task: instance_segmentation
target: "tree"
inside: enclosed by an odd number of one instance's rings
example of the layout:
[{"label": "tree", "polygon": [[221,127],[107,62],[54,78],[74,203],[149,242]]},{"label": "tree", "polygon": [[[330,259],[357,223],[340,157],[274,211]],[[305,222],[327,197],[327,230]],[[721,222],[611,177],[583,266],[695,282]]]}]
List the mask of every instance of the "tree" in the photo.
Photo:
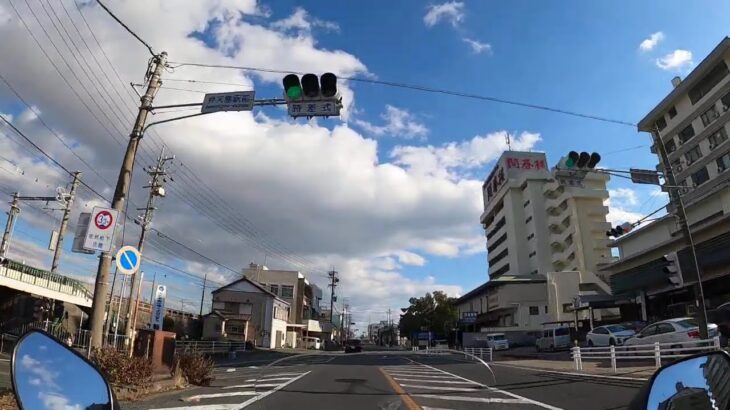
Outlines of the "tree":
[{"label": "tree", "polygon": [[456,323],[458,319],[458,312],[455,303],[457,298],[449,297],[442,291],[435,291],[420,298],[409,298],[410,306],[402,309],[402,314],[399,323],[399,328],[402,335],[411,338],[413,334],[422,331],[430,331],[434,332],[437,338],[444,338],[448,336],[451,329]]}]

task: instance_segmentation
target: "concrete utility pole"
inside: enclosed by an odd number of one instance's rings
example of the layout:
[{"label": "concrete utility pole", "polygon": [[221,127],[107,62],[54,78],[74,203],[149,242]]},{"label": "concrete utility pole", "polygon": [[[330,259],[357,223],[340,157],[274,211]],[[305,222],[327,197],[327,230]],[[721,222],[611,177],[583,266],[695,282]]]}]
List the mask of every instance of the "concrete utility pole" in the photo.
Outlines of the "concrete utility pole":
[{"label": "concrete utility pole", "polygon": [[[175,156],[169,157],[164,156],[165,147],[163,146],[155,166],[145,170],[151,178],[150,185],[144,187],[149,189],[149,193],[146,207],[137,210],[144,210],[144,214],[140,223],[141,227],[141,232],[138,244],[138,251],[142,253],[146,234],[152,219],[153,213],[155,209],[154,204],[155,197],[165,197],[164,185],[166,173],[164,167],[167,162],[173,160]],[[139,288],[141,284],[136,272],[131,275],[131,283],[126,313],[126,329],[125,333],[129,342],[133,342],[134,324],[137,318],[137,309],[139,297]],[[138,295],[133,304],[131,302],[135,295]]]},{"label": "concrete utility pole", "polygon": [[330,309],[330,323],[334,325],[334,311],[335,293],[335,289],[339,280],[337,277],[338,272],[333,269],[332,271],[328,272],[328,276],[330,279],[330,284],[327,285],[331,288]]},{"label": "concrete utility pole", "polygon": [[13,200],[12,200],[10,209],[8,213],[8,218],[6,224],[5,230],[2,237],[2,241],[0,244],[0,258],[5,258],[9,245],[10,239],[14,226],[16,218],[20,211],[18,204],[19,200],[19,193],[15,192],[13,195]]},{"label": "concrete utility pole", "polygon": [[60,260],[65,232],[67,228],[70,217],[70,213],[76,190],[80,181],[79,180],[81,173],[77,171],[73,173],[73,179],[69,194],[65,199],[65,203],[64,210],[59,230],[54,252],[51,269],[51,272],[55,273],[57,271]]},{"label": "concrete utility pole", "polygon": [[[138,145],[142,135],[147,117],[151,108],[155,96],[161,85],[161,76],[167,61],[167,53],[163,52],[153,57],[148,70],[151,74],[146,92],[141,98],[141,103],[133,129],[130,135],[128,144],[118,178],[112,203],[112,208],[122,214],[127,197],[131,182],[131,177]],[[95,281],[94,297],[90,321],[91,334],[90,347],[95,348],[102,348],[103,340],[104,313],[107,298],[108,278],[111,266],[112,255],[107,252],[102,252]]]},{"label": "concrete utility pole", "polygon": [[206,287],[207,281],[207,271],[204,276],[203,288],[201,296],[200,309],[199,316],[202,318],[203,307],[205,294]]},{"label": "concrete utility pole", "polygon": [[694,265],[697,283],[694,288],[695,299],[698,312],[698,321],[701,340],[709,338],[707,322],[707,315],[703,290],[701,272],[691,231],[687,221],[687,217],[685,209],[668,156],[666,148],[657,128],[655,128],[651,133],[654,144],[658,151],[663,164],[665,183],[669,186],[668,190],[670,201],[674,206],[675,210],[674,215],[677,220],[683,235],[685,241],[689,246]]}]

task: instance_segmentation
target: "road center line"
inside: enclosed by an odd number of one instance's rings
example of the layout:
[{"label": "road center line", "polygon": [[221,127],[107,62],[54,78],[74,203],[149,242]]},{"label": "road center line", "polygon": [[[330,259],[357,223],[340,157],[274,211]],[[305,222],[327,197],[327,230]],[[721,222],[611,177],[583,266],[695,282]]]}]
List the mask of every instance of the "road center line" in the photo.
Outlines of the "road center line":
[{"label": "road center line", "polygon": [[436,380],[416,379],[404,378],[394,377],[394,380],[410,382],[431,383],[457,384],[463,384],[470,385],[468,384],[473,384],[475,383],[458,380]]},{"label": "road center line", "polygon": [[272,384],[261,384],[249,383],[251,384],[234,385],[221,387],[224,389],[245,388],[274,387],[275,387],[279,385],[278,383]]},{"label": "road center line", "polygon": [[408,410],[422,410],[421,408],[405,390],[382,368],[379,369],[385,379],[387,380],[391,387],[400,398],[403,403]]}]

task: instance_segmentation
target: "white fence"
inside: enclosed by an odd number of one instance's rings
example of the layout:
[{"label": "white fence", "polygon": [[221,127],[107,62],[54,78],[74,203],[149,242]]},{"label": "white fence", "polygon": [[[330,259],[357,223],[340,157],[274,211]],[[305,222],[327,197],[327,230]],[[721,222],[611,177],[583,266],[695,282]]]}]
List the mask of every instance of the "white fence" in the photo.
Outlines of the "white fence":
[{"label": "white fence", "polygon": [[685,357],[696,353],[713,351],[721,349],[719,337],[703,340],[663,343],[655,342],[654,344],[623,346],[591,347],[580,347],[578,346],[571,348],[571,354],[576,370],[583,370],[583,360],[610,360],[612,371],[617,372],[617,361],[642,360],[653,359],[655,368],[662,367],[662,359],[673,359]]},{"label": "white fence", "polygon": [[481,358],[479,359],[485,360],[491,362],[492,360],[492,348],[473,348],[465,347],[463,350],[465,354],[465,358],[472,358],[469,355],[475,356]]},{"label": "white fence", "polygon": [[224,353],[242,351],[246,351],[246,345],[244,341],[190,341],[176,340],[175,345],[175,353],[177,354],[186,352],[193,353],[203,353],[207,354]]}]

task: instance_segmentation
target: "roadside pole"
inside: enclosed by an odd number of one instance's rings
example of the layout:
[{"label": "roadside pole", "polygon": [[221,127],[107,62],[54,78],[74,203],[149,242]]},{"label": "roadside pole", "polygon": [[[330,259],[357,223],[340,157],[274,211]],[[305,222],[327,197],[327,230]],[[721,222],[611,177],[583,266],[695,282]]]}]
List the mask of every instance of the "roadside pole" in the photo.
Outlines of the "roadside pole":
[{"label": "roadside pole", "polygon": [[666,148],[657,128],[650,133],[660,156],[664,172],[665,184],[669,186],[668,191],[670,202],[674,205],[675,209],[674,215],[677,220],[683,235],[684,239],[690,250],[694,265],[697,283],[694,287],[694,291],[696,306],[698,310],[698,317],[700,336],[701,339],[709,339],[707,319],[707,314],[705,304],[701,273],[697,257],[694,241],[687,220],[687,216],[681,195],[677,187],[675,176],[673,172]]},{"label": "roadside pole", "polygon": [[76,190],[79,184],[80,180],[79,180],[81,173],[77,171],[73,173],[73,181],[67,198],[65,202],[64,210],[55,247],[52,263],[51,272],[55,273],[57,271],[60,260],[65,232],[67,228],[70,217],[70,213]]},{"label": "roadside pole", "polygon": [[[167,53],[163,52],[153,57],[151,64],[154,65],[145,94],[141,98],[141,102],[136,120],[132,131],[130,135],[128,144],[118,178],[112,203],[112,208],[122,214],[127,197],[131,182],[131,177],[137,150],[153,100],[161,85],[161,75],[167,61]],[[109,252],[102,252],[95,281],[94,296],[90,321],[91,336],[90,347],[99,348],[103,346],[103,337],[104,313],[107,297],[108,279],[111,266],[112,256]]]},{"label": "roadside pole", "polygon": [[200,309],[199,315],[202,320],[203,307],[207,282],[207,277],[208,275],[206,271],[204,278],[203,287],[203,288],[201,296]]},{"label": "roadside pole", "polygon": [[17,214],[20,212],[20,208],[18,207],[19,197],[19,193],[15,192],[13,195],[13,200],[12,200],[5,229],[0,246],[0,258],[5,258],[9,245],[10,237],[12,234]]}]

